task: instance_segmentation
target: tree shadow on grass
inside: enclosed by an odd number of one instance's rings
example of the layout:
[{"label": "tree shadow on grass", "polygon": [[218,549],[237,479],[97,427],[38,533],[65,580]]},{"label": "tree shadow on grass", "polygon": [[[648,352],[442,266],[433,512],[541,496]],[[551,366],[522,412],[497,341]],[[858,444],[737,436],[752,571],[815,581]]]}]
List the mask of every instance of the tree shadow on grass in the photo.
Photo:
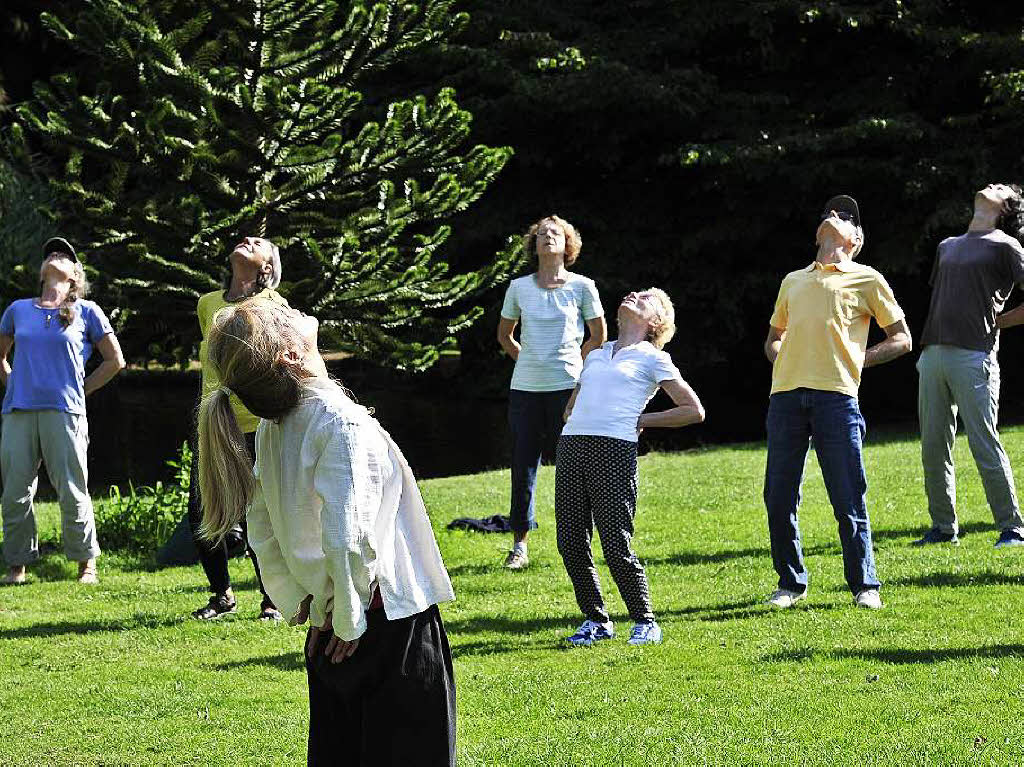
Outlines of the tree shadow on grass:
[{"label": "tree shadow on grass", "polygon": [[[66,559],[59,547],[52,545],[41,547],[41,557],[29,566],[29,572],[41,581],[50,582],[72,580],[77,577],[77,563]],[[112,567],[124,572],[155,572],[161,569],[151,557],[125,554],[114,552]],[[101,578],[106,560],[102,556],[98,561]]]},{"label": "tree shadow on grass", "polygon": [[488,575],[492,575],[499,572],[504,572],[499,559],[494,562],[483,564],[463,564],[447,569],[451,578],[457,578],[465,576]]},{"label": "tree shadow on grass", "polygon": [[[575,615],[519,620],[497,617],[485,617],[446,622],[446,626],[453,639],[453,655],[457,658],[536,650],[562,649],[566,647],[561,637],[552,640],[548,631],[555,628],[563,628],[567,637],[579,622],[581,616]],[[702,621],[720,621],[763,616],[771,613],[767,608],[758,606],[761,601],[755,599],[709,605],[694,606],[672,609],[658,610],[658,619],[689,616]],[[457,641],[461,633],[471,634],[484,631],[500,633],[499,637],[466,642]],[[532,633],[541,631],[545,634],[526,639]]]},{"label": "tree shadow on grass", "polygon": [[[579,623],[582,617],[575,613],[570,615],[548,616],[518,619],[501,616],[483,616],[445,621],[447,632],[454,637],[487,633],[505,634],[520,637],[537,632],[545,632],[554,629],[563,628],[571,632]],[[760,604],[760,599],[748,599],[734,602],[657,610],[658,618],[694,616],[699,620],[725,620],[743,616],[748,610],[752,616],[766,611],[754,608]],[[502,644],[499,640],[478,642],[480,646]],[[461,644],[459,648],[466,648],[467,644]],[[521,647],[522,643],[517,643],[515,647]]]},{"label": "tree shadow on grass", "polygon": [[[753,618],[762,618],[774,615],[783,611],[769,606],[758,599],[743,603],[736,607],[710,611],[707,615],[698,615],[695,619],[704,622],[721,622]],[[806,611],[816,612],[835,609],[840,606],[833,603],[807,605],[806,603],[786,611],[795,614]]]},{"label": "tree shadow on grass", "polygon": [[662,565],[687,566],[710,564],[730,561],[735,559],[750,558],[763,558],[769,556],[769,551],[767,547],[753,547],[749,548],[729,550],[707,553],[694,552],[690,551],[676,553],[661,557],[643,558],[644,565],[653,567]]},{"label": "tree shadow on grass", "polygon": [[51,637],[67,635],[81,635],[99,632],[118,632],[142,629],[164,628],[177,625],[185,621],[184,617],[169,618],[153,616],[138,616],[125,620],[106,621],[96,620],[91,621],[38,623],[22,627],[8,628],[0,628],[0,641],[8,639]]},{"label": "tree shadow on grass", "polygon": [[[762,560],[770,560],[770,548],[763,546],[704,553],[688,551],[675,553],[664,557],[642,557],[645,566],[651,567],[664,565],[685,567],[729,562],[733,560],[748,558]],[[834,542],[821,543],[814,546],[804,548],[803,553],[805,557],[835,554],[841,553],[841,545],[837,535]]]},{"label": "tree shadow on grass", "polygon": [[206,668],[211,668],[220,671],[231,671],[241,669],[249,669],[255,667],[263,667],[272,668],[287,672],[305,670],[305,662],[302,652],[289,652],[274,656],[261,656],[226,662],[214,665],[207,665]]},{"label": "tree shadow on grass", "polygon": [[944,661],[980,658],[1024,657],[1024,644],[997,644],[977,647],[929,648],[884,648],[868,650],[844,649],[820,650],[805,647],[794,650],[783,651],[762,656],[761,660],[765,662],[784,663],[800,662],[822,658],[848,658],[902,665],[939,663]]},{"label": "tree shadow on grass", "polygon": [[[901,538],[918,538],[928,531],[928,525],[925,521],[921,526],[898,528],[877,528],[872,530],[872,536],[875,541],[887,540]],[[975,521],[966,523],[960,525],[960,536],[964,537],[968,535],[983,533],[991,533],[994,539],[998,532],[993,522],[987,522]]]},{"label": "tree shadow on grass", "polygon": [[1014,574],[986,571],[982,572],[953,573],[949,572],[934,572],[888,579],[885,585],[894,586],[937,587],[1003,586],[1008,585],[1019,586],[1024,584],[1024,574]]},{"label": "tree shadow on grass", "polygon": [[574,614],[566,616],[548,616],[536,618],[517,619],[500,616],[484,616],[445,621],[445,627],[448,633],[455,635],[486,633],[506,633],[519,635],[556,628],[577,625],[580,619],[579,615]]}]

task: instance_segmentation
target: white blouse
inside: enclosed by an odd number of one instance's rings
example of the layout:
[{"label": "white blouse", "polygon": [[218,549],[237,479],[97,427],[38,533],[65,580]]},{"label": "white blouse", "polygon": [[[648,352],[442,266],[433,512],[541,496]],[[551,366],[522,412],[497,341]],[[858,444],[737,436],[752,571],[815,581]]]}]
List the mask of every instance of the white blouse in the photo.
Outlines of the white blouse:
[{"label": "white blouse", "polygon": [[299,405],[276,422],[262,419],[256,432],[256,493],[247,514],[249,541],[257,557],[267,593],[285,616],[296,616],[303,599],[312,594],[309,617],[313,625],[322,626],[327,613],[332,613],[333,632],[346,642],[361,636],[366,627],[365,615],[375,584],[379,589],[387,619],[393,620],[419,613],[434,604],[455,599],[452,585],[443,563],[416,480],[398,446],[370,414],[327,378],[307,381]]},{"label": "white blouse", "polygon": [[586,358],[579,384],[579,390],[569,419],[563,428],[561,435],[585,435],[610,437],[637,443],[637,422],[650,400],[663,382],[682,379],[669,354],[645,341],[622,349],[615,354],[615,341],[608,341],[601,347],[592,351]]}]

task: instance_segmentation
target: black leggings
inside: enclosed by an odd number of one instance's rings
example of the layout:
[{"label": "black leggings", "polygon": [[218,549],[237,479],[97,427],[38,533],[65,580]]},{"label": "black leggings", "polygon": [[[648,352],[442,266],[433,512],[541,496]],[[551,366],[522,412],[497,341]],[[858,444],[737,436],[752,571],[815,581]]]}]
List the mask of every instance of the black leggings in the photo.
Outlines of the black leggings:
[{"label": "black leggings", "polygon": [[367,612],[367,628],[352,656],[334,665],[323,655],[330,633],[321,634],[312,659],[306,658],[310,708],[308,766],[363,765],[374,767],[420,765],[434,767],[455,766],[456,703],[453,667],[448,639],[436,605],[421,613],[389,622],[382,608]]},{"label": "black leggings", "polygon": [[654,621],[645,569],[631,547],[637,498],[637,443],[604,436],[562,435],[558,445],[555,490],[555,510],[558,548],[574,589],[578,605],[587,619],[602,623],[609,619],[593,557],[592,546],[593,529],[596,525],[606,562],[632,619],[637,622]]},{"label": "black leggings", "polygon": [[[188,505],[188,515],[199,558],[209,583],[211,591],[215,594],[221,594],[231,587],[226,546],[223,542],[216,544],[199,537],[199,531],[202,520],[202,505],[199,487],[198,450],[193,448],[190,470],[190,483]],[[261,577],[257,558],[248,543],[245,514],[241,518],[241,527],[246,540],[246,549],[253,564],[259,589],[262,595],[262,607],[273,606],[273,602],[266,593]],[[255,465],[255,433],[245,433],[246,446]]]}]

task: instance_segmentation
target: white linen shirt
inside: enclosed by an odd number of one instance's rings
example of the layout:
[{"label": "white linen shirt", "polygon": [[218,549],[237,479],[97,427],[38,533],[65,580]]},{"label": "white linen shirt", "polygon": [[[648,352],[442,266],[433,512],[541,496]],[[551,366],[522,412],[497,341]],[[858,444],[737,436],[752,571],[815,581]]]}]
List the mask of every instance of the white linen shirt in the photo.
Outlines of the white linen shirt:
[{"label": "white linen shirt", "polygon": [[668,353],[658,349],[646,340],[613,353],[616,341],[609,341],[588,355],[585,362],[572,412],[562,431],[561,435],[579,435],[602,436],[637,442],[637,421],[662,382],[683,379]]},{"label": "white linen shirt", "polygon": [[366,628],[365,615],[376,583],[389,621],[416,614],[435,604],[454,599],[454,591],[441,557],[414,475],[398,447],[371,415],[328,379],[306,381],[298,406],[276,422],[262,419],[256,432],[255,496],[247,513],[248,539],[258,559],[266,592],[285,616],[297,616],[302,600],[312,594],[309,617],[313,625],[322,627],[327,613],[332,613],[333,632],[346,642],[360,637]]}]

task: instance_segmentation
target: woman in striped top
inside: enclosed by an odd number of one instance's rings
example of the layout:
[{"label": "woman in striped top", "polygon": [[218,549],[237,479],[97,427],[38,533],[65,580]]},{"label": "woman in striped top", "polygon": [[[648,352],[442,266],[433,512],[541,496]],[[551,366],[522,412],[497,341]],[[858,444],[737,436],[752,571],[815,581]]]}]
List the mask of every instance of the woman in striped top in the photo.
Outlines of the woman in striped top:
[{"label": "woman in striped top", "polygon": [[[527,539],[529,531],[537,527],[534,496],[536,477],[544,446],[553,446],[561,432],[563,412],[582,371],[583,357],[606,341],[607,330],[599,295],[593,280],[568,271],[579,256],[582,240],[577,230],[563,218],[553,215],[542,219],[530,227],[525,237],[526,251],[537,256],[537,271],[511,281],[506,293],[497,333],[498,343],[515,362],[509,397],[509,421],[513,446],[512,454],[510,518],[515,544],[505,560],[505,568],[521,569],[528,564]],[[519,341],[513,336],[517,324],[521,324]],[[589,338],[584,345],[584,325],[589,332]]]}]

